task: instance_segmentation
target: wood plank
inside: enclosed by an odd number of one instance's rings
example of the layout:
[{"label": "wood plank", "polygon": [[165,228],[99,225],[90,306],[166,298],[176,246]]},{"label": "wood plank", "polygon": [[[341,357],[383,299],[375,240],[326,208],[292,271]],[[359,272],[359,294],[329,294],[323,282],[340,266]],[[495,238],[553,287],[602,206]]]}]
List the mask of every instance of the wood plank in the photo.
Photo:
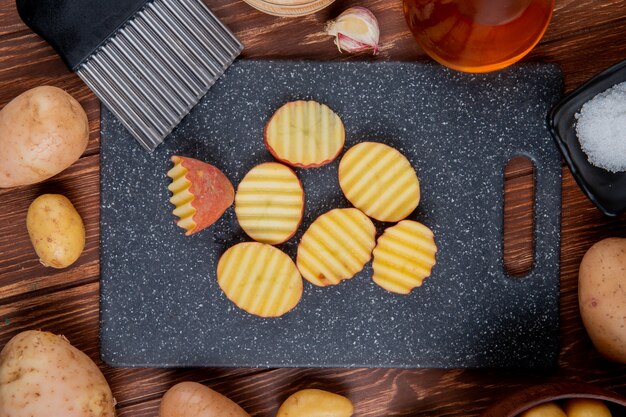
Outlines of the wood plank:
[{"label": "wood plank", "polygon": [[[0,199],[3,208],[0,212],[0,304],[8,302],[13,298],[33,293],[54,291],[78,284],[97,281],[99,276],[99,154],[81,159],[65,171],[40,185],[10,189],[0,189]],[[76,263],[69,268],[58,270],[41,265],[31,245],[25,224],[28,207],[35,198],[44,193],[61,193],[70,199],[83,219],[86,232],[86,245],[83,253]]]},{"label": "wood plank", "polygon": [[15,35],[0,37],[0,107],[4,107],[9,101],[26,90],[43,85],[52,85],[65,90],[81,103],[87,114],[90,124],[90,140],[85,155],[92,155],[99,152],[99,102],[95,96],[77,76],[68,70],[53,49],[36,35],[32,33],[20,33]]},{"label": "wood plank", "polygon": [[[39,328],[65,334],[101,366],[118,400],[120,416],[155,416],[162,393],[174,383],[184,380],[200,381],[230,396],[256,416],[274,416],[278,405],[291,393],[300,388],[319,387],[346,394],[355,402],[358,416],[413,416],[417,414],[449,416],[476,416],[492,401],[510,391],[528,384],[549,381],[576,380],[590,382],[626,394],[626,367],[609,363],[600,357],[587,337],[578,313],[577,290],[578,265],[588,247],[599,239],[610,236],[626,236],[626,216],[611,219],[603,217],[579,190],[568,170],[564,169],[563,189],[561,319],[562,346],[557,370],[511,370],[287,369],[267,370],[245,369],[113,369],[102,364],[98,357],[98,187],[99,103],[78,78],[67,70],[51,48],[25,28],[14,13],[14,1],[0,0],[0,106],[22,91],[41,84],[53,84],[67,90],[84,105],[90,120],[91,137],[87,156],[64,173],[41,185],[0,191],[0,276],[0,347],[21,330]],[[566,90],[570,91],[595,73],[625,57],[626,9],[621,1],[561,0],[556,3],[555,16],[543,41],[528,59],[560,63],[566,75]],[[281,19],[262,15],[241,2],[221,2],[210,0],[209,4],[238,34],[247,46],[244,56],[254,58],[373,59],[365,54],[355,58],[339,54],[321,30],[325,21],[356,1],[343,1],[316,15],[299,19]],[[87,224],[87,249],[75,267],[61,271],[46,270],[37,265],[23,225],[28,204],[40,193],[48,190],[65,193],[73,200]],[[381,59],[413,60],[424,56],[407,31],[400,10],[400,1],[373,0],[368,2],[381,21],[383,48]],[[528,189],[531,174],[527,168],[515,164],[506,175],[514,180],[512,224],[521,226],[520,193]],[[529,243],[523,238],[516,237],[507,242],[514,248]]]},{"label": "wood plank", "polygon": [[[289,369],[267,370],[223,369],[152,370],[144,369],[114,369],[103,366],[98,359],[98,282],[22,300],[0,307],[0,345],[6,343],[10,337],[25,329],[38,328],[64,334],[76,345],[102,366],[119,402],[120,415],[146,415],[155,412],[160,397],[167,388],[183,379],[203,382],[220,391],[228,394],[258,416],[272,416],[279,403],[294,390],[306,387],[320,387],[346,394],[355,401],[360,416],[394,415],[407,416],[423,413],[453,416],[476,415],[493,400],[524,384],[565,380],[585,380],[620,391],[626,391],[626,367],[614,365],[600,358],[584,334],[577,316],[575,273],[564,278],[562,305],[562,332],[561,369],[555,372],[538,370],[523,372],[496,370],[477,370],[321,369]],[[566,174],[564,190],[572,207],[588,205],[583,195],[577,195],[572,187],[573,179]],[[585,248],[581,247],[571,253],[576,262]],[[616,220],[615,225],[622,225],[626,219]],[[570,253],[571,242],[563,251]],[[575,235],[567,237],[575,242]],[[586,213],[594,214],[593,208]]]},{"label": "wood plank", "polygon": [[[282,34],[289,34],[290,44],[312,46],[319,43],[321,48],[314,46],[315,53],[327,53],[323,44],[329,40],[322,32],[325,22],[339,14],[344,9],[350,6],[364,3],[355,1],[339,1],[325,10],[304,18],[279,18],[263,14],[249,6],[241,0],[226,2],[215,0],[205,0],[206,4],[230,27],[239,35],[249,51],[254,51],[255,56],[268,57],[274,55],[286,58],[288,51],[278,46]],[[626,11],[621,0],[609,0],[600,2],[592,0],[556,0],[552,22],[544,37],[544,41],[559,40],[600,25],[611,24],[622,19],[626,19]],[[411,59],[423,53],[414,45],[404,20],[401,0],[371,0],[366,3],[379,18],[385,51],[391,50],[402,51],[402,55],[393,55],[391,59]],[[0,0],[0,36],[29,32],[29,30],[19,17],[13,0]],[[590,11],[593,11],[593,19],[588,19]]]},{"label": "wood plank", "polygon": [[504,199],[504,223],[503,254],[504,268],[511,275],[520,278],[531,272],[534,259],[534,200],[535,196],[534,189],[534,169],[532,161],[525,157],[514,157],[507,165],[505,170]]},{"label": "wood plank", "polygon": [[579,32],[574,36],[563,39],[557,42],[549,42],[538,45],[529,55],[526,60],[530,61],[537,60],[559,64],[565,75],[565,91],[569,92],[599,72],[623,60],[626,56],[626,44],[623,40],[623,35],[626,31],[626,20],[621,20],[612,25],[607,25]]}]

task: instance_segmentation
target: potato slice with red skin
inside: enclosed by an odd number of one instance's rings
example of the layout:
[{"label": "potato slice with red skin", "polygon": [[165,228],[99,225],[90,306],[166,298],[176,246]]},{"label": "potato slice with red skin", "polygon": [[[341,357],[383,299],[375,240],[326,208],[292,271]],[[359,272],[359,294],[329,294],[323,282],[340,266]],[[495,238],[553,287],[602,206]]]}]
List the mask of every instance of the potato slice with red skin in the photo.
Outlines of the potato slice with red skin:
[{"label": "potato slice with red skin", "polygon": [[176,207],[173,213],[181,219],[176,223],[186,231],[187,236],[197,233],[215,223],[234,202],[234,189],[232,184],[225,174],[213,165],[192,158],[177,156],[170,157],[175,166],[166,174],[173,180],[168,188],[173,194],[169,201]]},{"label": "potato slice with red skin", "polygon": [[362,269],[371,258],[371,254],[375,244],[376,229],[371,220],[359,210],[354,208],[333,209],[322,215],[315,220],[303,235],[297,251],[297,265],[303,277],[313,284],[319,286],[337,285],[342,281],[351,278]]},{"label": "potato slice with red skin", "polygon": [[235,210],[240,226],[251,238],[259,242],[275,245],[289,240],[296,232],[301,222],[304,209],[304,192],[300,180],[292,169],[282,164],[273,162],[259,164],[251,169],[239,184],[235,198]]},{"label": "potato slice with red skin", "polygon": [[419,181],[414,169],[407,158],[394,148],[384,144],[375,142],[362,142],[352,147],[345,153],[340,162],[338,174],[340,187],[348,200],[357,208],[361,210],[370,217],[380,221],[391,222],[396,222],[405,218],[415,210],[420,200],[420,190]]},{"label": "potato slice with red skin", "polygon": [[294,167],[309,168],[318,167],[332,162],[340,153],[343,148],[345,140],[345,131],[343,123],[337,114],[327,106],[314,101],[294,101],[285,104],[277,110],[266,125],[264,133],[264,143],[271,154],[278,160]]},{"label": "potato slice with red skin", "polygon": [[296,266],[289,256],[280,250],[270,245],[257,242],[244,242],[229,248],[220,258],[217,268],[218,284],[229,300],[248,313],[263,317],[277,317],[286,313],[295,307],[301,299],[303,288],[302,278]]},{"label": "potato slice with red skin", "polygon": [[430,275],[436,262],[437,247],[434,240],[433,232],[426,226],[418,222],[410,220],[404,220],[389,228],[378,238],[377,246],[373,251],[373,281],[380,286],[390,292],[401,294],[408,294],[413,289],[422,285],[423,281]]}]

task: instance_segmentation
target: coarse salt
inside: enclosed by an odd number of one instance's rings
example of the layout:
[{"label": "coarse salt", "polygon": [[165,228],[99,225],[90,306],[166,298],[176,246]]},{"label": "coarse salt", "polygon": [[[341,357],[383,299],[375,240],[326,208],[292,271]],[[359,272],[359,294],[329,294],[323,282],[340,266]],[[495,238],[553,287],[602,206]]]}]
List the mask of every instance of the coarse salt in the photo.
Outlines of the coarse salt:
[{"label": "coarse salt", "polygon": [[583,105],[581,111],[574,116],[577,120],[576,130],[579,141],[591,164],[612,172],[626,171],[626,81],[614,86],[599,94]]}]

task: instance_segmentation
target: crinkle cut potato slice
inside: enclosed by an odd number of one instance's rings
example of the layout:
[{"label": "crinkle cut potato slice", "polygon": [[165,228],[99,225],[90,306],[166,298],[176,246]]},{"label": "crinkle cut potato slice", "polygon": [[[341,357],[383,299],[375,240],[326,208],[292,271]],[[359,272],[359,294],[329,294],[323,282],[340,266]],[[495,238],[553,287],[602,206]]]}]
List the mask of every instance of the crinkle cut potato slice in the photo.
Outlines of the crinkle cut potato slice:
[{"label": "crinkle cut potato slice", "polygon": [[371,254],[375,244],[376,229],[372,221],[359,210],[354,208],[345,208],[332,210],[317,218],[303,235],[297,251],[297,265],[303,277],[313,284],[319,286],[335,285],[344,280],[351,278],[362,269],[371,258]]},{"label": "crinkle cut potato slice", "polygon": [[173,182],[167,187],[172,193],[170,201],[175,207],[173,214],[179,218],[177,225],[185,230],[187,236],[198,232],[216,222],[233,203],[234,199],[234,189],[230,181],[223,172],[214,166],[198,160],[174,155],[171,159],[175,166],[168,171],[167,176],[171,178]]},{"label": "crinkle cut potato slice", "polygon": [[318,167],[332,162],[339,154],[343,148],[345,140],[345,131],[343,123],[337,114],[327,106],[314,101],[294,101],[285,104],[277,110],[266,125],[264,135],[264,141],[267,148],[277,160],[295,167],[308,168]]},{"label": "crinkle cut potato slice", "polygon": [[280,163],[271,162],[258,165],[250,170],[239,184],[235,198],[235,212],[240,225],[245,232],[253,239],[260,242],[274,245],[282,243],[288,240],[296,233],[302,218],[304,207],[304,194],[301,182],[293,170]]},{"label": "crinkle cut potato slice", "polygon": [[374,142],[362,142],[349,149],[342,158],[339,167],[339,183],[344,194],[351,203],[370,217],[380,221],[391,222],[396,222],[405,218],[415,210],[420,200],[420,190],[418,177],[407,158],[395,149],[385,144]]},{"label": "crinkle cut potato slice", "polygon": [[267,244],[256,242],[244,242],[229,248],[220,258],[217,269],[218,284],[229,300],[248,313],[262,317],[278,317],[290,311],[297,305],[301,298],[303,290],[303,284],[301,275],[291,258],[279,249]]},{"label": "crinkle cut potato slice", "polygon": [[386,290],[392,292],[400,294],[408,294],[413,289],[422,285],[424,279],[431,275],[432,269],[436,262],[437,247],[434,238],[433,232],[426,226],[418,222],[410,220],[404,220],[393,226],[387,228],[379,238],[373,253],[373,281]]}]

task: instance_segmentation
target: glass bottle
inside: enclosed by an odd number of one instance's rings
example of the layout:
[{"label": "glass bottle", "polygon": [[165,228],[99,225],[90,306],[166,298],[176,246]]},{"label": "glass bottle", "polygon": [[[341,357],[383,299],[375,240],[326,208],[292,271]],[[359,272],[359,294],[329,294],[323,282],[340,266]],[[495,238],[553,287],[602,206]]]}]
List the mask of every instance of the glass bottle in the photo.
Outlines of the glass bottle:
[{"label": "glass bottle", "polygon": [[404,0],[404,12],[409,28],[422,48],[434,59],[446,66],[463,72],[485,72],[497,70],[513,64],[527,54],[539,41],[545,32],[551,18],[555,0]]}]

